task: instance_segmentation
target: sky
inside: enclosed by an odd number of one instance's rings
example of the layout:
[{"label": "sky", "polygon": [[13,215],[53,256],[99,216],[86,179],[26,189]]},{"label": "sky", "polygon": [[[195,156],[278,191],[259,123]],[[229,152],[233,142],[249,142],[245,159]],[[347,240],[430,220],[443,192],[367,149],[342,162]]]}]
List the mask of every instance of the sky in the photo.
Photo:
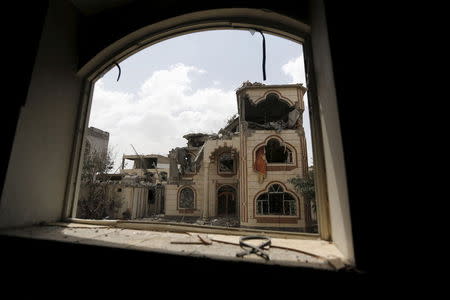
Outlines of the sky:
[{"label": "sky", "polygon": [[[120,63],[121,73],[119,81],[117,79],[119,72],[116,66],[95,82],[94,90],[88,126],[95,127],[110,133],[109,147],[111,148],[115,162],[114,171],[120,166],[123,154],[135,154],[131,143],[139,154],[156,154],[167,155],[172,148],[186,146],[187,141],[181,136],[194,132],[215,133],[226,124],[226,120],[237,112],[236,91],[244,81],[259,82],[266,84],[283,84],[302,83],[306,86],[302,48],[301,44],[289,40],[265,33],[266,45],[266,71],[267,79],[263,82],[262,65],[262,37],[260,33],[251,34],[248,30],[212,30],[179,36],[151,46],[131,56]],[[308,149],[308,164],[312,165],[312,155],[308,108],[306,95],[304,99],[305,109],[303,117]]]}]

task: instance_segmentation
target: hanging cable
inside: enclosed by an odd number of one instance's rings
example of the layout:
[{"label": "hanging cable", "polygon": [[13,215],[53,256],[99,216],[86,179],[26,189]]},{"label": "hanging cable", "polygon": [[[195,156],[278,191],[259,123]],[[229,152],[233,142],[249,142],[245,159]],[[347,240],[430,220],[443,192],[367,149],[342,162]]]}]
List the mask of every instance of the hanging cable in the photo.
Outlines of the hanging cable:
[{"label": "hanging cable", "polygon": [[114,64],[118,67],[119,73],[118,72],[117,82],[118,82],[121,75],[121,69],[118,63],[114,62]]},{"label": "hanging cable", "polygon": [[265,82],[266,78],[266,66],[265,68],[266,60],[266,50],[265,37],[262,31],[257,31],[262,35],[263,41],[262,43],[263,53],[262,67],[263,73],[263,79]]},{"label": "hanging cable", "polygon": [[249,29],[250,33],[253,35],[256,31],[260,33],[262,36],[263,41],[262,42],[263,54],[262,67],[263,75],[263,79],[265,82],[266,78],[266,48],[265,37],[262,31],[257,29]]}]

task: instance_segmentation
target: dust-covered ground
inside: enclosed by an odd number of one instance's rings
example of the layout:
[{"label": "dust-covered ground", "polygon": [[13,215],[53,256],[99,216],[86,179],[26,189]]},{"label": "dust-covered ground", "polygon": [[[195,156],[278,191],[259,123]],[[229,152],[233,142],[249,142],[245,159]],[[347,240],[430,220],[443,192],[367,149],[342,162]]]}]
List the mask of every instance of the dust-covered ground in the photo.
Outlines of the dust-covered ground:
[{"label": "dust-covered ground", "polygon": [[154,215],[150,217],[145,218],[132,221],[150,221],[179,223],[203,225],[213,226],[234,227],[240,227],[239,218],[234,216],[230,217],[212,217],[208,218],[188,216],[166,216],[161,214],[159,215]]},{"label": "dust-covered ground", "polygon": [[[131,221],[136,222],[145,222],[149,221],[158,222],[163,222],[185,224],[190,224],[210,226],[216,226],[237,228],[241,227],[238,216],[222,217],[216,216],[207,218],[190,216],[166,216],[162,214],[157,215],[153,215],[153,216],[140,219],[135,219]],[[270,230],[290,232],[305,232],[304,228],[300,228],[294,227],[290,228],[282,227],[245,227],[248,228],[263,230]],[[317,229],[308,232],[311,233],[317,233]]]}]

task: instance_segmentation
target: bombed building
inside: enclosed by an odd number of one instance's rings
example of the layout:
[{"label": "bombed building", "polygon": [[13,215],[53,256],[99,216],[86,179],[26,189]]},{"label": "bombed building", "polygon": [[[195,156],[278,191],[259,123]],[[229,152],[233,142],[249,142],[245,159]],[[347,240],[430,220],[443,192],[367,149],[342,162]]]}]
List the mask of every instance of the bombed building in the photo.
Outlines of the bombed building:
[{"label": "bombed building", "polygon": [[[88,127],[85,142],[85,151],[80,189],[77,216],[83,218],[100,218],[141,219],[153,214],[159,214],[164,212],[164,187],[163,183],[167,181],[168,171],[168,158],[161,155],[123,155],[120,173],[108,173],[111,160],[108,151],[109,133],[98,128]],[[125,162],[131,162],[130,168],[125,168]]]},{"label": "bombed building", "polygon": [[303,96],[307,89],[300,84],[276,85],[266,85],[259,83],[244,82],[242,86],[236,90],[238,115],[230,120],[227,125],[216,134],[188,134],[183,137],[188,141],[186,146],[173,149],[169,152],[169,174],[165,189],[165,214],[169,216],[193,216],[206,218],[224,216],[228,217],[233,216],[239,220],[240,226],[274,228],[305,228],[305,214],[304,199],[287,180],[296,176],[305,177],[308,170],[305,135],[302,118],[304,110]]},{"label": "bombed building", "polygon": [[302,116],[304,111],[303,97],[307,89],[300,84],[276,85],[266,85],[246,81],[236,92],[236,103],[238,111],[217,134],[191,133],[183,136],[187,141],[186,145],[169,150],[168,157],[154,154],[144,155],[123,155],[120,174],[108,174],[102,181],[108,185],[109,194],[122,197],[124,204],[113,216],[134,219],[144,218],[163,214],[168,217],[182,217],[202,219],[225,217],[236,219],[239,226],[257,228],[293,228],[300,230],[310,226],[306,220],[311,220],[311,211],[307,209],[302,196],[288,180],[295,177],[306,177],[308,171],[306,142]]}]

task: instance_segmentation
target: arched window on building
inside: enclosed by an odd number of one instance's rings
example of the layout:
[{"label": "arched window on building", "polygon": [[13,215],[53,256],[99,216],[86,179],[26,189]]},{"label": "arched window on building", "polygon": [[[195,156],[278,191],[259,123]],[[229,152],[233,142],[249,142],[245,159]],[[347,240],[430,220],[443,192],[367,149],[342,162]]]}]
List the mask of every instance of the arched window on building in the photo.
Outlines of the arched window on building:
[{"label": "arched window on building", "polygon": [[218,202],[217,215],[220,216],[231,216],[236,215],[237,206],[236,195],[236,191],[234,187],[228,185],[224,185],[219,188],[217,194],[218,192]]},{"label": "arched window on building", "polygon": [[295,197],[290,193],[284,191],[283,187],[279,184],[272,184],[265,193],[259,195],[256,201],[257,207],[257,215],[280,215],[293,216],[297,215],[297,202]]},{"label": "arched window on building", "polygon": [[293,163],[293,156],[292,152],[286,144],[280,142],[280,140],[275,138],[270,138],[265,147],[265,151],[267,163]]},{"label": "arched window on building", "polygon": [[188,187],[183,187],[179,193],[178,206],[181,209],[195,209],[195,194],[192,188]]}]

